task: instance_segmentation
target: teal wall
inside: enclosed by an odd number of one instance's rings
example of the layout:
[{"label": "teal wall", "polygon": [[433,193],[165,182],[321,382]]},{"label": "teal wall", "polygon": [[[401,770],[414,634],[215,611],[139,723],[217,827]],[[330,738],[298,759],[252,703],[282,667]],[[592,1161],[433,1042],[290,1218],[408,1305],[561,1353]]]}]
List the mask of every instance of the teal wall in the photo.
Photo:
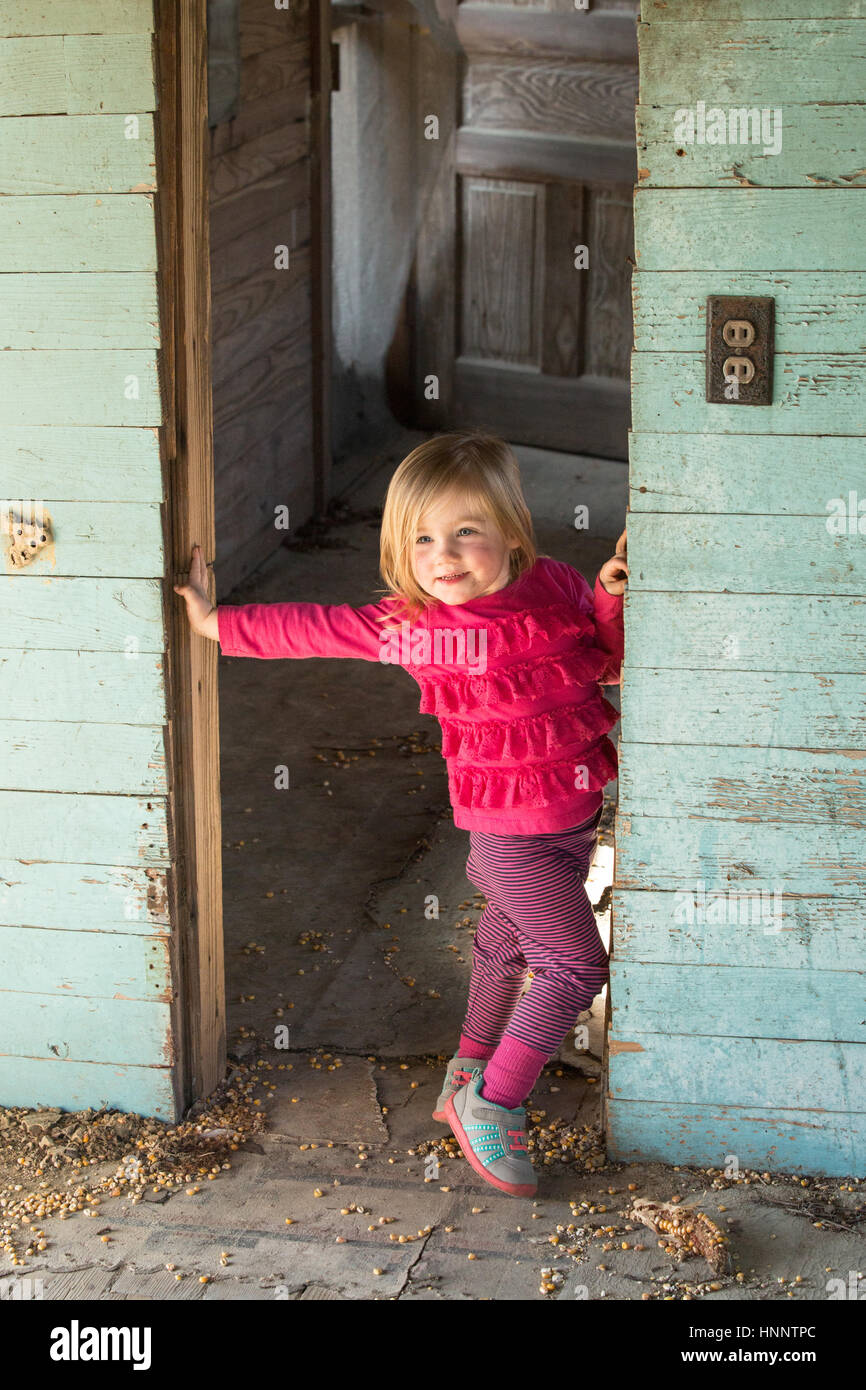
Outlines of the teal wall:
[{"label": "teal wall", "polygon": [[13,570],[4,551],[0,582],[0,1105],[114,1106],[166,1118],[175,1114],[171,1012],[173,950],[168,911],[169,838],[165,751],[163,495],[158,430],[163,418],[159,392],[154,130],[153,12],[150,0],[5,0],[0,9],[0,418],[0,497],[9,507],[42,502],[53,529],[53,540],[25,570]]},{"label": "teal wall", "polygon": [[[743,1168],[866,1175],[866,893],[866,448],[866,123],[863,112],[866,8],[861,0],[643,0],[641,24],[633,387],[626,643],[614,902],[608,1127],[609,1154],[722,1167],[732,1154]],[[705,403],[705,297],[733,293],[774,296],[776,307],[775,387],[770,408]],[[783,149],[774,156],[753,145],[683,144],[672,136],[676,109],[710,106],[781,108]],[[761,894],[777,921],[746,918],[742,895],[726,910],[684,912],[702,882],[707,893]],[[827,530],[828,503],[859,489],[864,511],[861,533],[834,535]]]}]

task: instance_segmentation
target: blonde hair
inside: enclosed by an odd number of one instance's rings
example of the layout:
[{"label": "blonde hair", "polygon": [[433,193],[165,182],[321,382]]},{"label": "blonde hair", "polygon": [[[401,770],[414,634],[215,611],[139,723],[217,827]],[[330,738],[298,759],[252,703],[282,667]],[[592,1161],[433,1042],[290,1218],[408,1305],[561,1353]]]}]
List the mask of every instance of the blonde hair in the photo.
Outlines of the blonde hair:
[{"label": "blonde hair", "polygon": [[440,601],[420,587],[413,573],[414,545],[418,524],[427,511],[449,493],[458,494],[470,505],[490,517],[503,535],[519,542],[510,552],[510,583],[532,567],[538,557],[532,519],[523,495],[518,462],[508,444],[497,436],[470,430],[438,434],[415,448],[401,462],[390,481],[383,510],[380,544],[380,571],[387,587],[386,596],[399,599],[411,618]]}]

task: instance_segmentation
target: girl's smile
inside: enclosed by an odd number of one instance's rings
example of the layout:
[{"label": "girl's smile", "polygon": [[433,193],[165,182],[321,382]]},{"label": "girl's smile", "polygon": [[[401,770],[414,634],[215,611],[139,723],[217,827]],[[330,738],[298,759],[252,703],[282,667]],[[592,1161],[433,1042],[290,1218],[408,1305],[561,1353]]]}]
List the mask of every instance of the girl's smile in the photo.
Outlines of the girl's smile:
[{"label": "girl's smile", "polygon": [[461,498],[447,498],[429,510],[420,520],[414,543],[413,568],[416,580],[423,590],[447,604],[462,604],[480,596],[498,591],[510,582],[510,552],[520,544],[516,539],[506,539],[489,518],[474,514]]}]

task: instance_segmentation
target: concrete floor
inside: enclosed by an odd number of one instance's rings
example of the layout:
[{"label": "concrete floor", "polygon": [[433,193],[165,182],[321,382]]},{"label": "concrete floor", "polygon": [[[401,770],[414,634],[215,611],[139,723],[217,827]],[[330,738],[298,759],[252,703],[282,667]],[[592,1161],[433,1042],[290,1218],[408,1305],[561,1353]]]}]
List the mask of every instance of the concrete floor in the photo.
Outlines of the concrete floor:
[{"label": "concrete floor", "polygon": [[[143,1299],[616,1299],[827,1299],[830,1279],[858,1278],[864,1250],[857,1228],[858,1190],[838,1192],[839,1183],[744,1175],[738,1184],[658,1163],[623,1165],[540,1164],[537,1200],[505,1197],[478,1180],[463,1160],[430,1149],[449,1134],[429,1117],[463,1017],[471,959],[472,888],[464,873],[469,836],[451,823],[444,763],[434,750],[440,726],[417,712],[417,686],[402,670],[360,661],[261,662],[220,657],[220,690],[225,942],[230,1054],[275,1067],[267,1130],[238,1154],[231,1170],[194,1197],[183,1193],[134,1206],[119,1200],[103,1208],[112,1246],[101,1245],[97,1221],[52,1226],[48,1251],[16,1276],[43,1280],[44,1298]],[[341,465],[336,477],[346,514],[315,539],[280,551],[224,602],[295,600],[361,603],[377,598],[377,508],[392,470],[418,437],[401,433],[391,443]],[[574,564],[592,581],[625,523],[626,465],[520,449],[526,489],[542,550]],[[698,1204],[732,1236],[733,1269],[716,1281],[699,1258],[678,1263],[624,1213],[631,1195],[666,1201],[677,1194]],[[568,1045],[540,1080],[530,1104],[545,1125],[559,1117],[586,1136],[586,1152],[599,1123],[602,998],[594,1006],[588,1052],[579,1056]],[[613,783],[590,893],[596,902],[612,872]],[[553,1295],[540,1292],[540,1271],[558,1268],[563,1281]],[[574,530],[574,507],[589,504],[591,531]],[[571,1256],[550,1240],[569,1222]],[[275,1028],[289,1027],[289,1051],[275,1049]],[[288,768],[289,788],[274,789],[277,767]],[[423,913],[431,893],[440,901],[438,920]]]}]

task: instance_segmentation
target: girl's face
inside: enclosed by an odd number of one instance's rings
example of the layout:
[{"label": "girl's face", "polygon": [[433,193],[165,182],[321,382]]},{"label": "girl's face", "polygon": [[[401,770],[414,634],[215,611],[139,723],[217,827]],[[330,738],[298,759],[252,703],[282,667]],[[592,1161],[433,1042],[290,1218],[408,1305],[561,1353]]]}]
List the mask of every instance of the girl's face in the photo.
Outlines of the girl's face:
[{"label": "girl's face", "polygon": [[510,582],[510,552],[520,544],[517,539],[504,537],[490,517],[481,514],[463,499],[458,496],[445,498],[421,518],[414,540],[413,565],[415,579],[424,591],[449,605],[457,605],[504,588]]}]

